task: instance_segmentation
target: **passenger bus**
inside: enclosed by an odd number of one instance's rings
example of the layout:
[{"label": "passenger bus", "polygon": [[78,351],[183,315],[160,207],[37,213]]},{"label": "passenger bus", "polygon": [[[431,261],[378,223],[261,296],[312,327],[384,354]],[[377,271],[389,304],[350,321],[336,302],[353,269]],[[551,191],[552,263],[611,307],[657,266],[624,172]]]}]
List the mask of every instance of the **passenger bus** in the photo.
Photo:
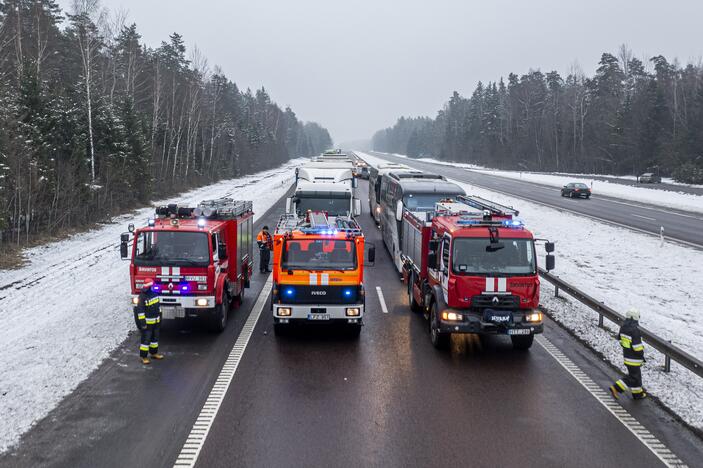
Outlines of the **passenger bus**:
[{"label": "passenger bus", "polygon": [[377,224],[380,224],[380,215],[381,209],[379,204],[381,191],[381,179],[391,171],[401,172],[399,171],[411,171],[411,168],[402,164],[389,162],[387,163],[381,163],[375,166],[371,166],[369,170],[369,181],[368,188],[369,192],[368,196],[369,200],[369,212]]},{"label": "passenger bus", "polygon": [[381,177],[380,196],[380,224],[383,240],[399,273],[402,272],[403,263],[401,255],[402,235],[402,223],[404,211],[408,210],[417,214],[433,211],[436,203],[441,200],[449,198],[454,199],[458,195],[466,195],[464,190],[456,184],[448,181],[443,176],[417,171],[392,171]]}]

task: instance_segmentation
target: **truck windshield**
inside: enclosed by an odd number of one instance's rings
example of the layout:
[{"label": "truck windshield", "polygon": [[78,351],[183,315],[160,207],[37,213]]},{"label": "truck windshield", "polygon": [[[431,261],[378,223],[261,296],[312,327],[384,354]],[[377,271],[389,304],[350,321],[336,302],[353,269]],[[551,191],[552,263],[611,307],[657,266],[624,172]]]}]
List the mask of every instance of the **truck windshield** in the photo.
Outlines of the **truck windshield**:
[{"label": "truck windshield", "polygon": [[430,193],[425,194],[421,193],[422,194],[408,194],[403,198],[403,202],[406,208],[410,211],[431,211],[435,209],[435,204],[444,199],[454,199],[457,194],[452,194]]},{"label": "truck windshield", "polygon": [[210,257],[207,233],[201,232],[154,231],[140,232],[137,238],[134,260],[135,265],[148,265],[197,266],[208,266]]},{"label": "truck windshield", "polygon": [[309,210],[314,211],[323,211],[332,216],[345,216],[349,214],[351,205],[350,198],[327,198],[299,197],[296,206],[297,214],[303,214]]},{"label": "truck windshield", "polygon": [[281,266],[283,270],[355,270],[357,266],[356,249],[353,241],[341,240],[326,240],[322,239],[300,240],[288,239],[285,243],[282,255]]},{"label": "truck windshield", "polygon": [[534,244],[531,239],[501,239],[504,248],[496,250],[486,248],[489,244],[489,240],[485,238],[457,238],[453,240],[452,261],[452,269],[455,274],[464,275],[489,275],[493,276],[534,275],[536,271]]}]

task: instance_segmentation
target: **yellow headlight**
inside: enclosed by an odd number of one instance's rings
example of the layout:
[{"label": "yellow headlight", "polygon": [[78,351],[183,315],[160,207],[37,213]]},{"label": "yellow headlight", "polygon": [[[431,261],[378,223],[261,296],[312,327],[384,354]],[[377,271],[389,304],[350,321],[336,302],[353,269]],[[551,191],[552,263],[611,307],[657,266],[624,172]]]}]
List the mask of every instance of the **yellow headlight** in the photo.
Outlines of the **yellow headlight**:
[{"label": "yellow headlight", "polygon": [[204,298],[199,298],[195,300],[196,306],[198,306],[203,307],[208,305],[208,299]]},{"label": "yellow headlight", "polygon": [[442,314],[442,318],[443,320],[456,321],[462,320],[462,315],[457,313],[451,312],[443,312]]},{"label": "yellow headlight", "polygon": [[346,315],[349,316],[359,316],[360,314],[360,308],[356,307],[352,308],[346,308]]},{"label": "yellow headlight", "polygon": [[138,300],[139,302],[138,296],[133,296],[135,297],[132,297],[131,301],[133,305],[138,305]]},{"label": "yellow headlight", "polygon": [[278,308],[277,311],[278,316],[285,317],[291,316],[292,310],[291,308],[285,307],[281,307],[283,308]]}]

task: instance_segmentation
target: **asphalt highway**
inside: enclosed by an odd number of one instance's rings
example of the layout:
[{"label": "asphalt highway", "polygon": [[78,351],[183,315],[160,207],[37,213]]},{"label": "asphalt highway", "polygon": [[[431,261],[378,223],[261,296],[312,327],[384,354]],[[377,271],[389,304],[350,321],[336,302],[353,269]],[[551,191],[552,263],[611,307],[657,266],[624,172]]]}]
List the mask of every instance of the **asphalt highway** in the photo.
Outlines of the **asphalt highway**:
[{"label": "asphalt highway", "polygon": [[589,199],[573,199],[562,197],[558,188],[530,182],[506,178],[440,164],[436,164],[374,152],[369,152],[374,156],[391,161],[402,163],[418,169],[437,173],[456,180],[550,206],[643,232],[659,235],[663,226],[665,238],[703,249],[703,214],[665,208],[595,194]]},{"label": "asphalt highway", "polygon": [[[451,351],[441,352],[432,348],[423,316],[409,312],[405,287],[399,281],[377,229],[366,212],[360,220],[367,237],[377,248],[376,264],[366,268],[366,325],[357,340],[325,328],[305,330],[283,338],[275,336],[268,304],[264,307],[198,458],[198,467],[260,466],[264,467],[451,466],[595,466],[644,467],[663,466],[661,461],[566,370],[555,356],[537,342],[529,352],[514,351],[507,336],[481,340],[469,336],[453,337]],[[235,311],[225,332],[215,336],[196,327],[188,331],[168,326],[161,340],[167,359],[144,368],[136,359],[137,337],[134,333],[96,372],[23,438],[18,447],[0,458],[0,466],[25,467],[170,467],[174,463],[202,407],[267,278],[257,273],[243,306]],[[623,407],[688,466],[699,466],[703,456],[703,442],[651,401],[622,400]],[[544,337],[604,390],[615,376],[597,357],[548,320]],[[285,206],[282,201],[255,224],[273,223]],[[376,288],[381,288],[388,312],[384,314]],[[362,201],[366,195],[367,183],[361,182],[359,190]]]}]

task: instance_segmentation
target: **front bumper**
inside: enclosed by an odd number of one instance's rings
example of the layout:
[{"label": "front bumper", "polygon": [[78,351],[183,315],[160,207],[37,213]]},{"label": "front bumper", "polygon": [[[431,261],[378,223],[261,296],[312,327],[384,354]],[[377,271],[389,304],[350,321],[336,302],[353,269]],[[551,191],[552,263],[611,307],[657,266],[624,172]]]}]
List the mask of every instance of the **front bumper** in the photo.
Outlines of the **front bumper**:
[{"label": "front bumper", "polygon": [[[212,312],[216,304],[215,300],[215,296],[172,296],[159,296],[159,303],[162,316],[164,320],[179,318],[187,316],[197,316],[206,314]],[[198,305],[198,301],[207,300],[207,305]],[[133,295],[133,305],[137,295]]]},{"label": "front bumper", "polygon": [[517,335],[522,334],[539,334],[543,333],[544,326],[543,321],[530,322],[526,321],[524,311],[519,311],[513,312],[513,320],[508,323],[497,323],[484,321],[482,312],[447,308],[441,312],[448,313],[453,313],[459,315],[462,320],[445,320],[439,317],[439,331],[443,333],[463,333],[505,335],[513,334]]},{"label": "front bumper", "polygon": [[[327,304],[273,304],[273,315],[275,323],[288,323],[297,322],[320,323],[356,323],[360,324],[363,320],[364,308],[364,304],[345,304],[341,305]],[[347,309],[358,309],[359,314],[352,316],[347,315]],[[279,311],[280,308],[290,309],[290,315],[281,315]],[[316,316],[316,320],[311,318]],[[322,319],[319,317],[327,317]]]}]

